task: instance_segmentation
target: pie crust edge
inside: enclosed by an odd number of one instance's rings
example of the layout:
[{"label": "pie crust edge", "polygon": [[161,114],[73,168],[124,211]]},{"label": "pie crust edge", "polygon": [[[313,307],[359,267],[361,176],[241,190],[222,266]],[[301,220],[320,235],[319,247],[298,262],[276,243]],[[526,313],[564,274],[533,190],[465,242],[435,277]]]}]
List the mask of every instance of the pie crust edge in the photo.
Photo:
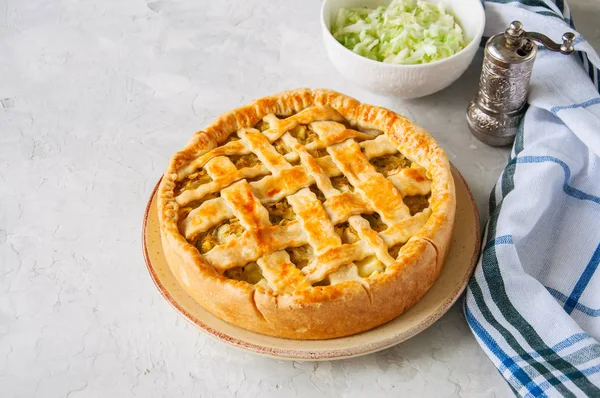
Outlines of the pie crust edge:
[{"label": "pie crust edge", "polygon": [[[215,316],[245,329],[272,336],[296,339],[324,339],[351,335],[371,329],[395,318],[418,302],[437,280],[450,244],[455,215],[456,202],[454,184],[449,163],[445,153],[425,130],[403,117],[387,109],[362,103],[352,98],[328,89],[296,89],[265,97],[222,115],[205,129],[194,134],[184,149],[178,152],[172,157],[158,189],[158,210],[163,251],[173,274],[188,294]],[[312,105],[331,106],[351,123],[361,127],[381,130],[407,157],[424,167],[432,181],[430,202],[431,214],[425,225],[404,246],[398,259],[376,278],[365,278],[366,284],[351,281],[284,294],[277,294],[246,282],[230,279],[218,273],[180,233],[177,226],[178,216],[174,193],[177,171],[201,154],[215,147],[230,134],[244,127],[255,126],[266,114],[292,115]]]}]

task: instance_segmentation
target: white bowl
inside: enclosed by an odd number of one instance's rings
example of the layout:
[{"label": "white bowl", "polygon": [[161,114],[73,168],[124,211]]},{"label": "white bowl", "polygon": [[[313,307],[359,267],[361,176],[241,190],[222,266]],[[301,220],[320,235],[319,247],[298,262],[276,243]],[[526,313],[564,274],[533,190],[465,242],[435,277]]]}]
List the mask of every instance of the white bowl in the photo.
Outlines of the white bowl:
[{"label": "white bowl", "polygon": [[325,44],[330,60],[343,76],[358,85],[370,91],[382,94],[393,95],[405,98],[415,98],[425,96],[444,89],[458,79],[464,72],[472,61],[480,43],[485,23],[485,14],[480,0],[428,0],[433,3],[441,3],[456,17],[466,36],[467,46],[456,54],[444,59],[425,64],[409,65],[396,65],[375,61],[357,54],[346,48],[334,38],[330,31],[331,23],[335,18],[340,8],[364,7],[374,8],[378,6],[390,4],[391,0],[325,0],[321,12],[321,22]]}]

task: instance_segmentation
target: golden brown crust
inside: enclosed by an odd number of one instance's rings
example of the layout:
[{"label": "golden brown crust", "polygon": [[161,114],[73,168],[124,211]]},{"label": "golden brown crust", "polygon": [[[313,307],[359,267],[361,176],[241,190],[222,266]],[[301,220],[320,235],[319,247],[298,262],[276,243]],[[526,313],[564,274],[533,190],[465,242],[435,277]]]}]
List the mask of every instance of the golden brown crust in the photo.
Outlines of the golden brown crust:
[{"label": "golden brown crust", "polygon": [[[281,337],[299,339],[323,339],[349,335],[373,328],[396,317],[416,303],[428,290],[438,277],[448,250],[454,221],[455,205],[454,184],[446,155],[429,134],[403,117],[386,109],[360,103],[356,100],[331,90],[321,89],[298,89],[263,98],[223,115],[205,129],[194,134],[184,149],[173,156],[158,190],[159,219],[164,252],[173,273],[188,293],[206,309],[223,320],[256,332]],[[265,115],[272,113],[279,116],[291,116],[314,104],[333,108],[355,127],[380,130],[411,160],[425,168],[427,177],[431,180],[431,213],[424,225],[402,248],[399,257],[377,277],[325,286],[316,286],[286,293],[280,293],[241,281],[229,279],[219,273],[178,230],[178,206],[175,196],[175,184],[195,160],[224,141],[231,132],[256,125]],[[298,281],[295,274],[289,280]]]}]

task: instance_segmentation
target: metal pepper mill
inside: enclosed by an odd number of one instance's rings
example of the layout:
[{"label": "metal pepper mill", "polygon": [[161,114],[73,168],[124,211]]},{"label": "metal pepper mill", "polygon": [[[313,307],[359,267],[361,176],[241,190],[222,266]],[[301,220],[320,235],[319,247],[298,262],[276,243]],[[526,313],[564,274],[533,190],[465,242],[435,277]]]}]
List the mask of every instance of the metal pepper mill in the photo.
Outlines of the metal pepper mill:
[{"label": "metal pepper mill", "polygon": [[506,31],[490,38],[486,44],[482,71],[477,94],[474,100],[470,102],[467,111],[467,121],[472,134],[481,141],[492,146],[502,146],[511,144],[516,136],[518,127],[527,107],[527,96],[530,78],[537,51],[536,40],[544,45],[548,50],[570,55],[574,50],[573,43],[575,35],[569,31],[562,36],[563,43],[559,45],[543,34],[535,32],[527,32],[523,30],[522,22],[514,21]]}]

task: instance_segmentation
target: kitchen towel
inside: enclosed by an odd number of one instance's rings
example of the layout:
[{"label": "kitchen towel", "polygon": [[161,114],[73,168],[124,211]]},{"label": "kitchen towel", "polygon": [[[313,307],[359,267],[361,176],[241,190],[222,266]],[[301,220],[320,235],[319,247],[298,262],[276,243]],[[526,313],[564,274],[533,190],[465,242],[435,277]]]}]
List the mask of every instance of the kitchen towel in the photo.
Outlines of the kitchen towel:
[{"label": "kitchen towel", "polygon": [[528,397],[581,396],[600,397],[600,221],[600,133],[599,58],[585,38],[576,32],[566,3],[561,0],[497,0],[484,2],[487,20],[484,35],[488,37],[503,31],[515,20],[522,21],[525,30],[541,32],[560,42],[562,34],[568,30],[576,33],[575,54],[567,56],[540,47],[532,75],[528,109],[520,127],[509,161],[490,196],[489,205],[490,217],[485,229],[481,256],[466,293],[465,316],[477,340],[516,394]]}]

